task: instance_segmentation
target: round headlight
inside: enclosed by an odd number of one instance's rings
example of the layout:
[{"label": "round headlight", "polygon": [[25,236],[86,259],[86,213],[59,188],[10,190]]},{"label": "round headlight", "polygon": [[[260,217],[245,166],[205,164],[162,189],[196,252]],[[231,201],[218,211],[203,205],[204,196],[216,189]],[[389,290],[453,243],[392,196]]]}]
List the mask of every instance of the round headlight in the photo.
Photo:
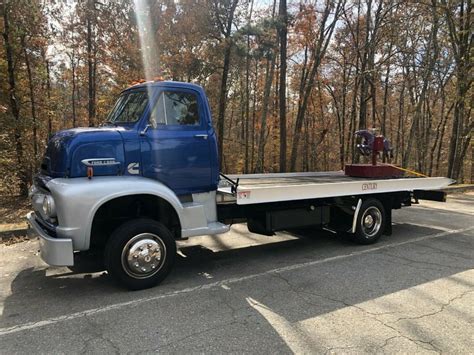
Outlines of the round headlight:
[{"label": "round headlight", "polygon": [[47,195],[44,196],[44,197],[42,206],[44,214],[49,217],[54,217],[56,216],[56,212],[55,207],[54,200],[51,196]]}]

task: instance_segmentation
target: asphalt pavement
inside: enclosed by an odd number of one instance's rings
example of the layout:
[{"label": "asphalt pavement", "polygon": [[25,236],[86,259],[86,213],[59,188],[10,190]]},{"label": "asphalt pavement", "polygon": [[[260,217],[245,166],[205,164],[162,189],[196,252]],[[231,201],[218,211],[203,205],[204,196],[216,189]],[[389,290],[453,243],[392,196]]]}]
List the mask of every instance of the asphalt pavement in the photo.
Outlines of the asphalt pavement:
[{"label": "asphalt pavement", "polygon": [[328,232],[313,230],[295,231],[268,237],[249,233],[244,225],[234,225],[231,232],[217,237],[197,237],[181,243],[178,260],[174,270],[160,286],[148,290],[131,292],[118,288],[105,273],[86,260],[73,269],[49,267],[39,259],[37,239],[10,245],[0,245],[0,353],[229,353],[472,353],[474,348],[474,192],[450,196],[448,203],[427,202],[394,212],[393,236],[385,236],[375,245],[361,246]]}]

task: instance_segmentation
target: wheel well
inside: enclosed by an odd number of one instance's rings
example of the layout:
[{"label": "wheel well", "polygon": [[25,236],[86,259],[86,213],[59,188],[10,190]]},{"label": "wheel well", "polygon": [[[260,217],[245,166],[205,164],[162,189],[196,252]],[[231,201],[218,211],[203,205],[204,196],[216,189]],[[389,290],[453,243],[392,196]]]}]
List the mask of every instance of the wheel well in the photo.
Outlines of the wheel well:
[{"label": "wheel well", "polygon": [[165,225],[171,232],[176,240],[181,238],[181,228],[179,218],[174,208],[169,202],[164,199],[154,195],[144,194],[138,195],[130,195],[116,198],[105,203],[96,211],[92,224],[91,233],[90,248],[105,246],[107,240],[113,231],[119,226],[125,222],[137,218],[148,218],[159,221]]},{"label": "wheel well", "polygon": [[346,231],[352,228],[355,208],[359,199],[365,200],[372,199],[378,200],[384,206],[386,217],[386,224],[384,234],[391,235],[392,231],[392,209],[399,209],[403,206],[410,206],[410,192],[406,191],[399,191],[401,192],[396,192],[364,195],[346,196],[330,200],[331,212],[329,228],[339,231]]}]

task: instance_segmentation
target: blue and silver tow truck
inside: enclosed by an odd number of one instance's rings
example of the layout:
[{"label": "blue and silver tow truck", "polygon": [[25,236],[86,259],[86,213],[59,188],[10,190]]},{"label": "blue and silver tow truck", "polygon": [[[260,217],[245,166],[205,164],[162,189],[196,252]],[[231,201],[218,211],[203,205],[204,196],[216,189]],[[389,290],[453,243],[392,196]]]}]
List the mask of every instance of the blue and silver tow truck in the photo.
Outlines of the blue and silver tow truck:
[{"label": "blue and silver tow truck", "polygon": [[444,177],[386,178],[373,179],[348,177],[341,172],[252,174],[229,176],[220,173],[216,136],[206,95],[202,87],[193,84],[168,81],[156,81],[132,86],[121,93],[102,128],[76,128],[58,132],[49,141],[40,171],[35,177],[30,192],[34,211],[27,215],[28,222],[39,237],[43,261],[54,266],[74,266],[74,253],[96,250],[110,276],[129,289],[142,289],[155,286],[169,274],[176,257],[176,241],[199,235],[213,235],[227,232],[231,223],[245,222],[251,232],[272,236],[277,231],[303,227],[323,228],[350,234],[355,241],[364,244],[374,243],[384,234],[390,234],[392,227],[392,210],[407,206],[418,199],[445,200],[445,194],[439,190],[454,182]]}]

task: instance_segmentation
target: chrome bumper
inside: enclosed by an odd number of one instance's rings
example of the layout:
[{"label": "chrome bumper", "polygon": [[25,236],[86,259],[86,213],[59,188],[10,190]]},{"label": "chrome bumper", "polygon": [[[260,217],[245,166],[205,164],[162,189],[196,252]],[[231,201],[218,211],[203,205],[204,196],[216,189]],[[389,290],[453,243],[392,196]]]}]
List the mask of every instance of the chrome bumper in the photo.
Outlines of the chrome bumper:
[{"label": "chrome bumper", "polygon": [[34,211],[27,214],[28,222],[34,231],[40,238],[40,242],[41,258],[48,264],[54,266],[70,266],[74,265],[73,250],[73,246],[72,239],[66,238],[56,238],[49,236],[37,222]]}]

